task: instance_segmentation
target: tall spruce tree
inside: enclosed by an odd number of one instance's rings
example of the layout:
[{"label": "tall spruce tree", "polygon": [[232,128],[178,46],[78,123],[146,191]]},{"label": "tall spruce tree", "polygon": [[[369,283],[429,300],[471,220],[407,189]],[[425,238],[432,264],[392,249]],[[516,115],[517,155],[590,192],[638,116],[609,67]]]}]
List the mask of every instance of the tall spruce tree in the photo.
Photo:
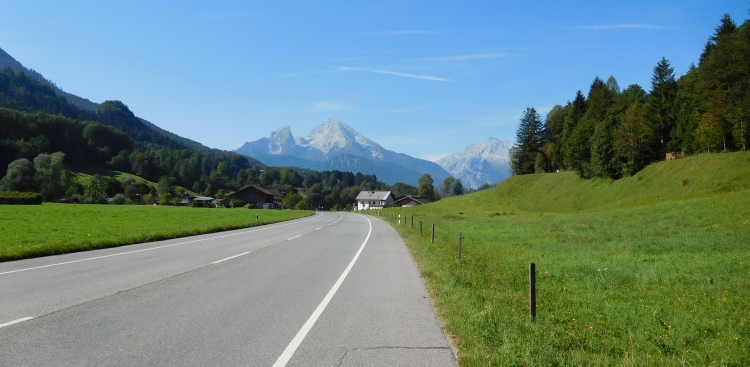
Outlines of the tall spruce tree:
[{"label": "tall spruce tree", "polygon": [[544,132],[543,125],[541,118],[533,107],[530,107],[525,110],[516,133],[516,144],[511,153],[511,160],[513,173],[517,175],[523,174],[536,173],[535,163],[537,162],[537,155],[542,153]]},{"label": "tall spruce tree", "polygon": [[652,123],[655,134],[654,148],[653,151],[655,155],[652,159],[656,160],[663,159],[664,153],[675,148],[679,149],[679,146],[673,146],[670,142],[671,138],[676,135],[676,114],[675,103],[677,91],[677,83],[670,63],[664,56],[653,69],[652,82],[652,88],[648,99],[649,119]]}]

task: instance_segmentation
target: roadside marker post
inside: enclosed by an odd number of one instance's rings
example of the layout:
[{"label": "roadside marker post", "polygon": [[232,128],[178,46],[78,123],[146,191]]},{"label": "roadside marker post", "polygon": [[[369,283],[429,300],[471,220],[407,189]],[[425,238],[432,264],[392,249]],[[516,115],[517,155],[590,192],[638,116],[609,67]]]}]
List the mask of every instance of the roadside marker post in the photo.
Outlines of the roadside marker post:
[{"label": "roadside marker post", "polygon": [[433,222],[432,226],[431,243],[432,244],[434,244],[435,230],[435,226]]},{"label": "roadside marker post", "polygon": [[536,317],[536,274],[535,263],[530,263],[529,266],[530,298],[530,321],[533,323]]}]

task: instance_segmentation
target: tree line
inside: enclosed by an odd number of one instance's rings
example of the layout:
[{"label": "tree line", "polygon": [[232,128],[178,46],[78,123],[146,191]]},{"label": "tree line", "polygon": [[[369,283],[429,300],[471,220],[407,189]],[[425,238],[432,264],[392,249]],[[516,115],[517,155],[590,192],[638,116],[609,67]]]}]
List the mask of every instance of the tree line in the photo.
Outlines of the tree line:
[{"label": "tree line", "polygon": [[669,152],[691,153],[745,150],[750,136],[748,121],[750,117],[750,19],[738,27],[727,13],[722,19],[705,45],[697,66],[691,65],[686,74],[677,79],[669,61],[663,57],[654,67],[649,91],[634,83],[622,90],[612,75],[605,81],[596,76],[585,96],[580,90],[566,105],[556,105],[547,115],[544,121],[533,107],[527,108],[522,115],[516,134],[516,145],[511,152],[511,165],[514,174],[522,174],[570,170],[585,178],[604,177],[615,179],[635,174],[649,164],[664,159]]}]

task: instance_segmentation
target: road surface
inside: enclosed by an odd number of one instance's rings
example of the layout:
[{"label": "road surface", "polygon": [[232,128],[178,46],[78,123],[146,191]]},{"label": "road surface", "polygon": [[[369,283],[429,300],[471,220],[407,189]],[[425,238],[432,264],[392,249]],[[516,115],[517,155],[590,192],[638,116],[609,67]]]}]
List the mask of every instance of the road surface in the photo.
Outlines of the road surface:
[{"label": "road surface", "polygon": [[401,238],[388,224],[376,218],[356,214],[319,213],[312,217],[259,227],[95,251],[0,263],[0,366],[90,366],[95,365],[192,366],[455,366],[455,359],[414,264]]}]

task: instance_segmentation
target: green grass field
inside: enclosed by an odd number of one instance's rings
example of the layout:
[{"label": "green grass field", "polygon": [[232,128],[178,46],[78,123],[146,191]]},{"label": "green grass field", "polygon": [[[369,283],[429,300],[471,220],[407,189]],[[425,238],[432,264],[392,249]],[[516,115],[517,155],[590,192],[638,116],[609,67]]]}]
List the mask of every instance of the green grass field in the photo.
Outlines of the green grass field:
[{"label": "green grass field", "polygon": [[[572,365],[663,366],[750,366],[750,152],[698,156],[651,165],[635,176],[616,181],[579,179],[574,173],[514,176],[493,189],[414,208],[397,208],[380,211],[384,218],[391,220],[394,213],[405,215],[406,224],[392,223],[406,240],[430,291],[438,313],[460,352],[459,363],[463,366],[560,366]],[[537,322],[529,322],[528,265],[532,261],[537,265]],[[463,260],[456,260],[459,231],[464,232]],[[436,244],[430,245],[430,224],[436,224]],[[423,221],[424,235],[419,234],[419,220]],[[411,229],[411,215],[416,223]]]},{"label": "green grass field", "polygon": [[210,209],[183,207],[136,205],[96,205],[44,203],[40,205],[0,205],[0,261],[5,261],[124,245],[248,227],[256,225],[256,212],[259,216],[258,225],[273,223],[307,216],[313,213],[305,211],[230,209]]}]

